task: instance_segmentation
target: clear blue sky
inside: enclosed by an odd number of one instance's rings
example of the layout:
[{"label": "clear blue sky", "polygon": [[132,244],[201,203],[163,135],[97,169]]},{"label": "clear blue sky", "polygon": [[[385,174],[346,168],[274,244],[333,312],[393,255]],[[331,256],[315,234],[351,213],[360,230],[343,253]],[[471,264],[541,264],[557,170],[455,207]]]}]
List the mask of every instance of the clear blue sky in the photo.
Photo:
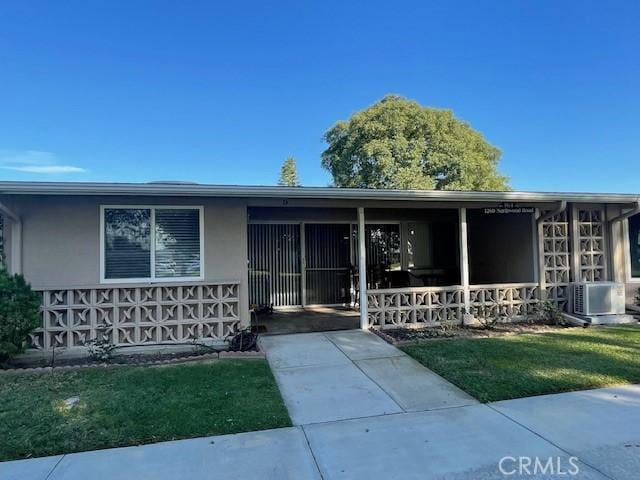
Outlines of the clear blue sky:
[{"label": "clear blue sky", "polygon": [[451,109],[503,150],[502,171],[511,177],[514,189],[532,190],[640,192],[640,1],[558,1],[318,2],[63,1],[2,0],[0,10],[0,179],[103,181],[190,180],[204,183],[275,184],[281,162],[289,155],[295,156],[304,185],[328,185],[331,177],[319,166],[323,132],[337,121],[391,93],[404,95],[426,105]]}]

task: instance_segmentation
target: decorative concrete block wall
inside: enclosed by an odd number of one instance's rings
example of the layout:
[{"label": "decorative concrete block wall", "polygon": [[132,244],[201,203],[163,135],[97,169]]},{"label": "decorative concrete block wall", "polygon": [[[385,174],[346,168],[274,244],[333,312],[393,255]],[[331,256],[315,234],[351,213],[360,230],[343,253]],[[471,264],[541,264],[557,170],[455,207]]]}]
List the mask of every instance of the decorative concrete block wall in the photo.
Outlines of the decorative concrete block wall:
[{"label": "decorative concrete block wall", "polygon": [[37,349],[50,350],[54,348],[64,348],[81,347],[89,340],[97,337],[102,327],[111,341],[116,346],[188,343],[197,340],[223,340],[236,332],[240,324],[239,282],[220,283],[166,284],[147,286],[131,286],[127,285],[41,290],[43,325],[31,335],[31,347]]}]

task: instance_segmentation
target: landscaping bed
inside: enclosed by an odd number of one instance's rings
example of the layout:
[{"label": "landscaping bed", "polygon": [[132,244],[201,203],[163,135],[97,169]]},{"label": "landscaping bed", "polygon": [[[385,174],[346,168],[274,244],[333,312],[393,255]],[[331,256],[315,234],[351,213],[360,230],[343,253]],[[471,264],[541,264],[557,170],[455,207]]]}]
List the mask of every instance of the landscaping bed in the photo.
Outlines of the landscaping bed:
[{"label": "landscaping bed", "polygon": [[104,368],[84,368],[70,371],[54,370],[50,373],[14,373],[0,376],[0,460],[25,458],[202,436],[225,434],[289,426],[291,422],[277,386],[267,363],[263,359],[247,360],[226,359],[180,365],[146,366],[124,366]]},{"label": "landscaping bed", "polygon": [[547,333],[564,330],[573,327],[549,325],[538,323],[526,323],[504,323],[498,324],[492,328],[488,329],[477,327],[450,327],[445,329],[437,327],[417,328],[401,328],[380,330],[372,329],[372,331],[390,343],[397,345],[405,345],[427,341],[457,338],[488,338],[527,333]]},{"label": "landscaping bed", "polygon": [[165,344],[116,346],[107,341],[93,339],[88,342],[86,347],[79,347],[69,350],[63,348],[47,352],[32,350],[4,361],[0,363],[0,374],[14,370],[36,370],[62,368],[74,368],[110,365],[145,365],[173,363],[180,363],[218,358],[264,358],[264,353],[260,351],[257,343],[258,335],[244,330],[232,337],[225,343],[211,345],[195,342],[176,344],[169,343]]},{"label": "landscaping bed", "polygon": [[224,358],[265,358],[264,352],[258,350],[244,351],[233,351],[211,348],[169,352],[161,350],[155,351],[152,347],[146,353],[127,353],[127,347],[121,347],[118,352],[111,354],[108,359],[100,359],[87,355],[66,357],[62,356],[46,356],[35,355],[31,357],[27,355],[18,356],[0,365],[0,374],[31,370],[37,371],[63,369],[74,369],[90,367],[101,367],[105,366],[173,364]]},{"label": "landscaping bed", "polygon": [[486,338],[474,338],[461,336],[440,341],[427,341],[401,346],[402,350],[430,369],[442,376],[481,401],[491,401],[640,382],[640,326],[617,326],[613,327],[568,328],[548,327],[554,330],[548,332],[492,335],[490,330]]}]

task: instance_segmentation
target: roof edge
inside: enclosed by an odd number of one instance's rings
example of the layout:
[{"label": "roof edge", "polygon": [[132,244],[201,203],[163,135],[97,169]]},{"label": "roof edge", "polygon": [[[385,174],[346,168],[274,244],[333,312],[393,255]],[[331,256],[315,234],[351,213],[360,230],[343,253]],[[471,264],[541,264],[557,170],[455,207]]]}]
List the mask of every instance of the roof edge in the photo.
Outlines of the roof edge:
[{"label": "roof edge", "polygon": [[141,183],[55,182],[20,182],[6,181],[0,183],[0,193],[8,195],[28,194],[33,195],[116,195],[139,196],[201,196],[224,197],[274,198],[327,199],[384,200],[429,200],[446,201],[539,202],[562,201],[581,202],[628,203],[640,201],[640,194],[607,193],[553,192],[533,192],[513,191],[497,192],[475,191],[425,190],[361,189],[329,187],[292,187],[268,186],[215,185],[180,183]]}]

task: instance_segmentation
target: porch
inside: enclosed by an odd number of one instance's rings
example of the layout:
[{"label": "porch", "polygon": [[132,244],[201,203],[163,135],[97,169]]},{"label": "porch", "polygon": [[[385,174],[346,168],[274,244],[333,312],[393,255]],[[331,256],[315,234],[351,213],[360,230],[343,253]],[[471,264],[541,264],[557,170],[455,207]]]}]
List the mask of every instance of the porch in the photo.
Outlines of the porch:
[{"label": "porch", "polygon": [[354,309],[360,312],[360,328],[394,328],[400,326],[436,326],[445,323],[461,324],[466,314],[518,319],[534,314],[541,299],[548,298],[565,307],[570,265],[569,224],[566,211],[556,212],[558,205],[538,207],[493,205],[451,208],[450,204],[424,208],[341,208],[321,209],[294,207],[249,207],[249,301],[254,309],[273,309],[277,333],[316,331],[316,327],[339,328],[340,323],[322,324],[322,315],[316,307]]}]

